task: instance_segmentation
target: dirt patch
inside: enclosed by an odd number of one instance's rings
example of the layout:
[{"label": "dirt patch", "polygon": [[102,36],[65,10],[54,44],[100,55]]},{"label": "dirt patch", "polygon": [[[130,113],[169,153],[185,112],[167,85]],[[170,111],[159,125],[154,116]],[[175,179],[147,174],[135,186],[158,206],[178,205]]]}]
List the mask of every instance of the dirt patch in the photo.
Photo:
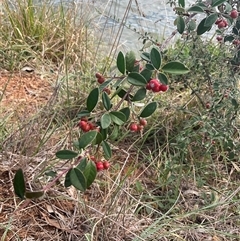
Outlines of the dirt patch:
[{"label": "dirt patch", "polygon": [[52,95],[54,89],[51,84],[49,80],[38,75],[34,73],[20,72],[16,72],[12,73],[8,72],[0,72],[0,108],[2,113],[8,113],[15,112],[20,115],[24,114],[25,115],[36,111],[44,105],[45,105]]}]

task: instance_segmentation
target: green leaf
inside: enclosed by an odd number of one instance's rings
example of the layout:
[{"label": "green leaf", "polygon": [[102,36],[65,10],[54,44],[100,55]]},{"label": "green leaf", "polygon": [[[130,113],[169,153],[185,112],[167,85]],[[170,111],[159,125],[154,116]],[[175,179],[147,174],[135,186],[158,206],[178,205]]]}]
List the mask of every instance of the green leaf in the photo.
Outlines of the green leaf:
[{"label": "green leaf", "polygon": [[112,105],[109,97],[107,94],[108,93],[103,92],[102,95],[102,102],[104,107],[107,111],[111,109]]},{"label": "green leaf", "polygon": [[58,172],[54,171],[50,170],[50,171],[45,172],[45,175],[51,177],[56,177],[57,173]]},{"label": "green leaf", "polygon": [[22,199],[24,199],[25,191],[26,190],[25,186],[25,182],[23,173],[22,169],[18,169],[16,172],[15,177],[14,175],[13,183],[14,191],[17,196]]},{"label": "green leaf", "polygon": [[125,114],[119,111],[113,111],[109,113],[111,117],[112,121],[113,122],[118,125],[123,125],[126,121],[126,116],[124,115]]},{"label": "green leaf", "polygon": [[233,105],[235,109],[237,109],[239,105],[236,99],[232,98],[231,100],[232,104]]},{"label": "green leaf", "polygon": [[155,69],[159,69],[161,65],[162,58],[159,50],[155,47],[153,47],[150,52],[150,58],[151,62]]},{"label": "green leaf", "polygon": [[214,7],[218,6],[227,1],[225,0],[212,0],[212,2],[211,6]]},{"label": "green leaf", "polygon": [[205,18],[203,19],[202,19],[197,28],[197,35],[201,35],[210,30],[212,28],[210,27],[205,27],[205,22],[206,18]]},{"label": "green leaf", "polygon": [[70,150],[61,150],[56,153],[56,157],[60,159],[66,160],[74,158],[78,156],[78,153],[75,152]]},{"label": "green leaf", "polygon": [[108,128],[104,129],[102,128],[101,127],[100,132],[102,136],[102,140],[105,140],[107,137],[108,132]]},{"label": "green leaf", "polygon": [[[149,63],[148,62],[145,66],[146,69],[149,70],[154,70],[155,69],[153,65]],[[144,68],[144,70],[145,70],[145,69]],[[151,72],[152,74],[152,71]],[[142,72],[141,71],[141,73],[142,73]]]},{"label": "green leaf", "polygon": [[87,99],[87,108],[90,113],[96,106],[98,102],[99,94],[99,88],[96,88],[92,90],[89,95]]},{"label": "green leaf", "polygon": [[72,168],[70,172],[70,180],[73,186],[77,189],[81,191],[85,191],[87,187],[87,182],[85,177],[83,173],[77,168]]},{"label": "green leaf", "polygon": [[181,34],[184,32],[185,26],[185,22],[183,18],[184,17],[178,16],[176,21],[177,27],[178,32]]},{"label": "green leaf", "polygon": [[78,145],[79,149],[83,149],[87,146],[92,143],[92,141],[96,138],[97,132],[97,131],[92,130],[94,131],[90,131],[86,133],[85,133],[82,135],[81,136],[78,141]]},{"label": "green leaf", "polygon": [[109,113],[104,113],[101,118],[100,120],[102,129],[105,129],[109,127],[111,123],[111,117]]},{"label": "green leaf", "polygon": [[87,164],[83,173],[86,179],[86,188],[89,188],[90,186],[94,181],[96,177],[97,173],[97,171],[95,163],[93,161],[89,161]]},{"label": "green leaf", "polygon": [[201,13],[205,12],[203,11],[205,10],[201,7],[196,5],[191,7],[186,11],[188,12]]},{"label": "green leaf", "polygon": [[132,72],[128,74],[128,82],[133,85],[136,86],[145,86],[147,83],[146,79],[140,74],[136,72]]},{"label": "green leaf", "polygon": [[185,6],[185,0],[178,0],[178,2],[179,6],[180,6],[184,8]]},{"label": "green leaf", "polygon": [[64,186],[65,188],[66,186],[66,188],[71,186],[72,184],[70,178],[70,173],[72,169],[72,167],[67,173],[65,177]]},{"label": "green leaf", "polygon": [[191,31],[195,30],[196,26],[196,21],[192,19],[191,19],[188,24],[188,29]]},{"label": "green leaf", "polygon": [[228,42],[227,41],[231,42],[235,39],[233,35],[228,35],[224,37],[224,42]]},{"label": "green leaf", "polygon": [[157,102],[152,102],[148,104],[147,104],[144,108],[140,114],[140,117],[145,118],[150,116],[154,113],[157,108]]},{"label": "green leaf", "polygon": [[126,63],[126,70],[130,72],[133,70],[136,58],[135,55],[136,54],[132,51],[128,51],[130,52],[127,52],[125,57]]},{"label": "green leaf", "polygon": [[122,110],[118,110],[123,113],[125,116],[126,118],[126,122],[128,120],[130,115],[130,111],[129,107],[125,107],[125,108],[120,109]]},{"label": "green leaf", "polygon": [[102,143],[103,153],[104,151],[104,156],[106,159],[110,159],[112,155],[112,153],[111,149],[109,145],[106,141],[103,141]]},{"label": "green leaf", "polygon": [[93,142],[93,145],[99,145],[102,141],[104,139],[102,134],[99,132],[98,131],[95,139]]},{"label": "green leaf", "polygon": [[131,101],[135,102],[133,101],[139,101],[143,100],[146,96],[146,91],[147,93],[146,88],[141,88],[139,89],[138,90],[135,94],[131,100]]},{"label": "green leaf", "polygon": [[168,85],[168,80],[167,76],[163,73],[158,73],[158,78],[160,81],[162,83],[166,85]]},{"label": "green leaf", "polygon": [[25,196],[26,198],[31,199],[39,198],[43,196],[44,195],[44,191],[26,191]]},{"label": "green leaf", "polygon": [[125,58],[122,52],[121,51],[118,53],[117,60],[117,67],[119,71],[123,74],[125,74],[126,69],[126,65]]},{"label": "green leaf", "polygon": [[150,54],[146,52],[143,52],[140,56],[142,59],[148,62],[151,62],[150,58]]},{"label": "green leaf", "polygon": [[81,171],[83,172],[85,170],[87,163],[87,158],[85,157],[81,159],[79,163],[76,167],[77,168]]},{"label": "green leaf", "polygon": [[215,23],[218,18],[218,14],[217,13],[213,13],[209,15],[206,19],[204,23],[204,27],[212,27],[213,23],[214,25]]},{"label": "green leaf", "polygon": [[190,70],[183,64],[177,61],[174,61],[170,62],[166,64],[162,67],[162,70],[167,73],[174,74],[185,74],[189,72]]},{"label": "green leaf", "polygon": [[87,110],[83,110],[79,112],[77,116],[79,117],[77,118],[85,117],[86,116],[90,116],[90,112]]},{"label": "green leaf", "polygon": [[119,135],[119,126],[118,125],[114,125],[113,131],[112,129],[111,131],[111,135],[109,137],[110,140],[116,141]]},{"label": "green leaf", "polygon": [[[142,70],[140,74],[147,80],[145,81],[149,81],[151,79],[152,75],[152,70],[151,70],[144,68],[146,69]],[[153,68],[153,69],[155,68],[151,65]]]}]

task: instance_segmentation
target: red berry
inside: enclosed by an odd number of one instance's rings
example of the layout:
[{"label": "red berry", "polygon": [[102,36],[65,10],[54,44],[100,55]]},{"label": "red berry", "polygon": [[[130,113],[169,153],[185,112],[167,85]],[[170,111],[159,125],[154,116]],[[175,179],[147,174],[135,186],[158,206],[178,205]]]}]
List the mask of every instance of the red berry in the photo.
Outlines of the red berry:
[{"label": "red berry", "polygon": [[97,79],[97,80],[99,84],[100,84],[104,83],[105,79],[103,76]]},{"label": "red berry", "polygon": [[138,124],[137,127],[137,131],[140,131],[144,129],[144,126],[140,124]]},{"label": "red berry", "polygon": [[129,131],[136,132],[138,131],[138,125],[135,123],[131,123],[129,129],[131,130]]},{"label": "red berry", "polygon": [[87,123],[87,125],[83,127],[82,128],[83,131],[86,132],[90,131],[91,129],[90,125]]},{"label": "red berry", "polygon": [[239,17],[237,16],[239,15],[237,9],[236,11],[235,9],[231,11],[230,16],[230,17],[234,19]]},{"label": "red berry", "polygon": [[90,156],[90,160],[94,161],[95,162],[96,161],[96,157],[94,156]]},{"label": "red berry", "polygon": [[102,74],[98,73],[96,73],[95,75],[96,79],[97,77],[98,79],[103,77]]},{"label": "red berry", "polygon": [[146,126],[147,124],[147,123],[146,119],[140,119],[139,123],[141,124],[139,125]]},{"label": "red berry", "polygon": [[103,164],[104,169],[108,169],[110,167],[110,163],[108,161],[104,161]]},{"label": "red berry", "polygon": [[109,96],[111,94],[111,90],[108,88],[104,88],[103,91],[107,93]]},{"label": "red berry", "polygon": [[154,92],[160,92],[160,84],[158,84],[156,85],[152,88],[153,93]]},{"label": "red berry", "polygon": [[239,45],[240,44],[240,40],[236,39],[234,39],[232,43],[235,45]]},{"label": "red berry", "polygon": [[211,106],[209,102],[206,103],[206,107],[208,110]]},{"label": "red berry", "polygon": [[223,40],[223,37],[222,36],[217,36],[216,38],[218,42],[219,40],[219,42]]},{"label": "red berry", "polygon": [[156,87],[160,85],[160,84],[158,80],[159,79],[151,79],[149,82],[150,87],[153,91],[154,87],[156,91],[158,87]]},{"label": "red berry", "polygon": [[90,128],[90,130],[95,130],[96,128],[95,124],[91,122],[88,122],[88,124]]},{"label": "red berry", "polygon": [[87,125],[87,121],[83,120],[81,120],[78,124],[79,127],[81,128]]},{"label": "red berry", "polygon": [[97,171],[99,171],[104,170],[104,166],[102,161],[98,161],[97,163],[96,161],[96,165]]},{"label": "red berry", "polygon": [[223,21],[219,22],[218,27],[220,29],[226,27],[225,24],[226,23],[222,20]]},{"label": "red berry", "polygon": [[151,90],[151,88],[150,83],[147,83],[146,88],[147,90]]},{"label": "red berry", "polygon": [[225,25],[226,28],[228,25],[228,23],[224,18],[223,21]]},{"label": "red berry", "polygon": [[217,25],[223,20],[219,18],[219,19],[216,20],[215,24]]},{"label": "red berry", "polygon": [[162,84],[162,86],[161,84],[159,88],[161,92],[162,90],[164,92],[168,90],[168,85],[166,85]]}]

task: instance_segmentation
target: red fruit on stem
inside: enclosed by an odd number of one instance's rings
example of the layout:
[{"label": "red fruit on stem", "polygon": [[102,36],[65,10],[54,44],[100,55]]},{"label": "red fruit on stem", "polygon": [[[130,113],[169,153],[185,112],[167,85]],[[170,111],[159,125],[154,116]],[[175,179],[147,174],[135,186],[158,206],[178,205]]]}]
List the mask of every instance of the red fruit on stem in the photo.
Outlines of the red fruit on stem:
[{"label": "red fruit on stem", "polygon": [[232,43],[235,45],[239,45],[240,44],[240,40],[238,39],[234,39]]},{"label": "red fruit on stem", "polygon": [[151,90],[151,88],[150,83],[147,83],[146,88],[147,90]]},{"label": "red fruit on stem", "polygon": [[219,19],[216,20],[215,24],[217,25],[223,20],[219,18]]},{"label": "red fruit on stem", "polygon": [[220,29],[226,27],[225,24],[226,23],[222,20],[223,21],[219,22],[218,27]]},{"label": "red fruit on stem", "polygon": [[155,86],[159,86],[160,84],[160,83],[158,79],[152,79],[149,81],[150,89],[151,87],[152,91]]},{"label": "red fruit on stem", "polygon": [[217,41],[221,42],[223,39],[223,37],[222,36],[218,36],[216,37]]},{"label": "red fruit on stem", "polygon": [[79,127],[81,128],[87,125],[87,121],[83,120],[81,120],[78,124]]},{"label": "red fruit on stem", "polygon": [[88,124],[90,128],[90,130],[95,130],[96,129],[96,125],[94,123],[90,122],[88,122]]},{"label": "red fruit on stem", "polygon": [[91,130],[91,128],[89,124],[87,122],[86,125],[82,126],[81,129],[85,132],[87,132]]},{"label": "red fruit on stem", "polygon": [[90,160],[94,161],[95,162],[96,161],[96,157],[94,156],[90,156]]},{"label": "red fruit on stem", "polygon": [[104,166],[102,161],[98,161],[97,163],[96,161],[96,167],[97,171],[99,171],[104,170]]},{"label": "red fruit on stem", "polygon": [[110,163],[108,161],[104,161],[103,163],[104,169],[108,169],[110,167]]},{"label": "red fruit on stem", "polygon": [[103,76],[97,79],[97,80],[99,84],[100,84],[104,83],[105,79]]},{"label": "red fruit on stem", "polygon": [[153,88],[152,89],[153,92],[160,92],[160,84],[155,84]]},{"label": "red fruit on stem", "polygon": [[140,124],[138,124],[137,127],[137,131],[140,131],[144,129],[144,126]]},{"label": "red fruit on stem", "polygon": [[228,23],[224,18],[223,21],[225,25],[226,28],[228,25]]},{"label": "red fruit on stem", "polygon": [[160,90],[161,91],[166,92],[168,89],[168,85],[166,85],[162,84],[162,86],[161,84],[159,88]]},{"label": "red fruit on stem", "polygon": [[135,132],[139,131],[138,130],[138,125],[135,123],[131,123],[129,127],[130,131]]},{"label": "red fruit on stem", "polygon": [[147,124],[147,123],[146,119],[140,119],[139,124],[143,126],[146,126]]},{"label": "red fruit on stem", "polygon": [[237,13],[239,12],[235,9],[231,11],[230,16],[230,17],[234,19],[237,18],[238,18],[239,13]]},{"label": "red fruit on stem", "polygon": [[111,94],[111,90],[108,88],[104,88],[103,91],[107,93],[109,96]]},{"label": "red fruit on stem", "polygon": [[96,73],[95,75],[96,79],[97,77],[98,79],[103,77],[102,74],[98,73]]},{"label": "red fruit on stem", "polygon": [[208,101],[206,104],[206,108],[209,109],[211,105],[210,104]]}]

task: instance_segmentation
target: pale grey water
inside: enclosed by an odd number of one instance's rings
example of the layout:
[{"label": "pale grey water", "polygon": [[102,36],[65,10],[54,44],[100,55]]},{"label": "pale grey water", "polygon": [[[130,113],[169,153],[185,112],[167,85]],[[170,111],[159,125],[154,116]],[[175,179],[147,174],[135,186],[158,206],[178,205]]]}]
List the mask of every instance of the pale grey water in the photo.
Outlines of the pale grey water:
[{"label": "pale grey water", "polygon": [[[175,30],[174,21],[176,16],[172,8],[167,4],[168,0],[150,0],[152,1],[141,0],[80,0],[76,1],[87,5],[92,11],[92,16],[96,16],[94,22],[99,28],[99,32],[104,31],[103,38],[111,44],[113,40],[116,36],[120,25],[119,23],[123,18],[129,3],[131,3],[131,7],[127,17],[121,38],[119,43],[121,47],[119,48],[132,49],[139,49],[143,47],[142,42],[137,39],[146,33],[147,33],[160,41],[165,37],[166,39]],[[186,6],[189,6],[194,3],[194,0],[186,1]]]}]

